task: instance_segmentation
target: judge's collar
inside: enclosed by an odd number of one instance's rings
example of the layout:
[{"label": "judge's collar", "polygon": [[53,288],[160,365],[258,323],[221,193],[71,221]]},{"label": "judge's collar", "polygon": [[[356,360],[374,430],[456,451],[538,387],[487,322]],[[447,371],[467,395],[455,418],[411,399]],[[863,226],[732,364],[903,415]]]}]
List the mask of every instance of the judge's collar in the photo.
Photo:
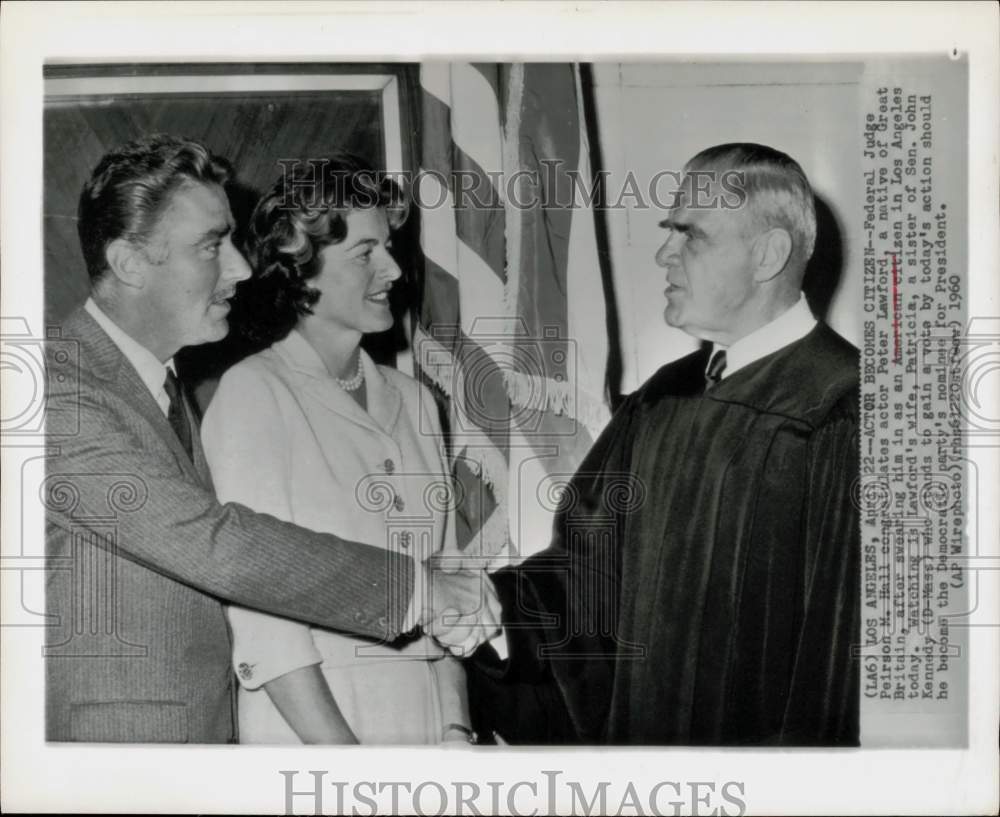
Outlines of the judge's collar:
[{"label": "judge's collar", "polygon": [[725,379],[740,369],[805,337],[816,326],[817,321],[810,311],[804,294],[800,294],[799,300],[790,308],[770,322],[738,340],[728,347],[714,343],[709,359],[719,350],[726,350],[726,365],[720,379]]}]

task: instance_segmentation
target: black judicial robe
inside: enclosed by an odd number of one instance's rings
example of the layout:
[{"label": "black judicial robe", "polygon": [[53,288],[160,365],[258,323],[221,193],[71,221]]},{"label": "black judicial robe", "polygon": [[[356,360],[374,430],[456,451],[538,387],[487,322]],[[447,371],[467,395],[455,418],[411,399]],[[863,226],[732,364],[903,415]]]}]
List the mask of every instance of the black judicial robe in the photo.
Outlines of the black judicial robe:
[{"label": "black judicial robe", "polygon": [[469,674],[475,725],[514,743],[576,743],[718,745],[858,745],[859,669],[851,650],[859,636],[859,515],[851,493],[858,474],[858,351],[821,322],[804,338],[736,372],[705,393],[706,349],[663,367],[621,406],[569,485],[556,518],[552,546],[516,567],[494,573],[510,649],[510,661],[500,665],[490,647],[479,649]]}]

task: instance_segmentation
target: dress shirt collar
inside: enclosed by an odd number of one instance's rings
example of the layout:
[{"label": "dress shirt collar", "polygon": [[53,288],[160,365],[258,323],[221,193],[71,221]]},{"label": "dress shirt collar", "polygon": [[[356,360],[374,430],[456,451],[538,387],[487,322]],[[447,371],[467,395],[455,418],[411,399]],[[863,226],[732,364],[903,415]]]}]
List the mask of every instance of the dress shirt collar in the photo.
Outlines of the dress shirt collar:
[{"label": "dress shirt collar", "polygon": [[139,343],[120,328],[107,314],[103,312],[92,298],[87,299],[84,308],[94,319],[105,333],[109,336],[135,370],[166,416],[169,410],[169,398],[164,388],[165,367],[174,370],[173,358],[165,364],[160,362],[153,353]]},{"label": "dress shirt collar", "polygon": [[728,347],[713,343],[712,355],[718,349],[726,349],[726,366],[720,378],[725,379],[740,369],[805,337],[816,326],[817,321],[811,313],[804,294],[801,294],[797,303],[769,323],[740,339]]}]

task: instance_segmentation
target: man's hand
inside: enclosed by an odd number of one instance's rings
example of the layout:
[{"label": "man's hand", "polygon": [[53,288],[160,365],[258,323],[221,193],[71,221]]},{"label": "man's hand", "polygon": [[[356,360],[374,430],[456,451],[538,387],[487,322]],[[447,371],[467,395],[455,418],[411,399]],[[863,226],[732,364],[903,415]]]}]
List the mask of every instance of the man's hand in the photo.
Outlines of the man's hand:
[{"label": "man's hand", "polygon": [[444,647],[458,657],[470,656],[479,645],[497,633],[500,629],[501,609],[494,587],[484,569],[475,567],[467,558],[440,555],[425,562],[425,578],[429,591],[425,599],[422,623],[424,630],[431,635]]}]

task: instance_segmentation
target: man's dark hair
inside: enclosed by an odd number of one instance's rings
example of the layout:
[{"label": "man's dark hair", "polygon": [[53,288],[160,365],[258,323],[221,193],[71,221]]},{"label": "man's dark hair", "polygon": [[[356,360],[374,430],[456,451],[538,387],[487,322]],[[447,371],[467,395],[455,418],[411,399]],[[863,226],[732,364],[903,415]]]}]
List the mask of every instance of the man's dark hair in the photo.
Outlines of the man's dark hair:
[{"label": "man's dark hair", "polygon": [[261,198],[252,214],[246,248],[252,271],[251,278],[239,285],[234,303],[235,324],[241,335],[256,344],[268,345],[287,336],[301,316],[310,314],[321,294],[307,283],[321,271],[319,255],[324,247],[343,241],[347,234],[347,215],[352,210],[375,208],[385,210],[390,229],[397,229],[408,216],[408,202],[400,186],[385,174],[373,170],[370,162],[353,154],[337,153],[325,158],[284,164],[284,173]]},{"label": "man's dark hair", "polygon": [[229,165],[198,142],[161,133],[140,137],[106,154],[99,163],[81,192],[78,207],[78,233],[85,262],[92,284],[101,279],[107,271],[106,248],[113,241],[122,237],[141,246],[148,241],[159,219],[169,204],[173,193],[186,184],[197,183],[225,185],[231,177]]}]

